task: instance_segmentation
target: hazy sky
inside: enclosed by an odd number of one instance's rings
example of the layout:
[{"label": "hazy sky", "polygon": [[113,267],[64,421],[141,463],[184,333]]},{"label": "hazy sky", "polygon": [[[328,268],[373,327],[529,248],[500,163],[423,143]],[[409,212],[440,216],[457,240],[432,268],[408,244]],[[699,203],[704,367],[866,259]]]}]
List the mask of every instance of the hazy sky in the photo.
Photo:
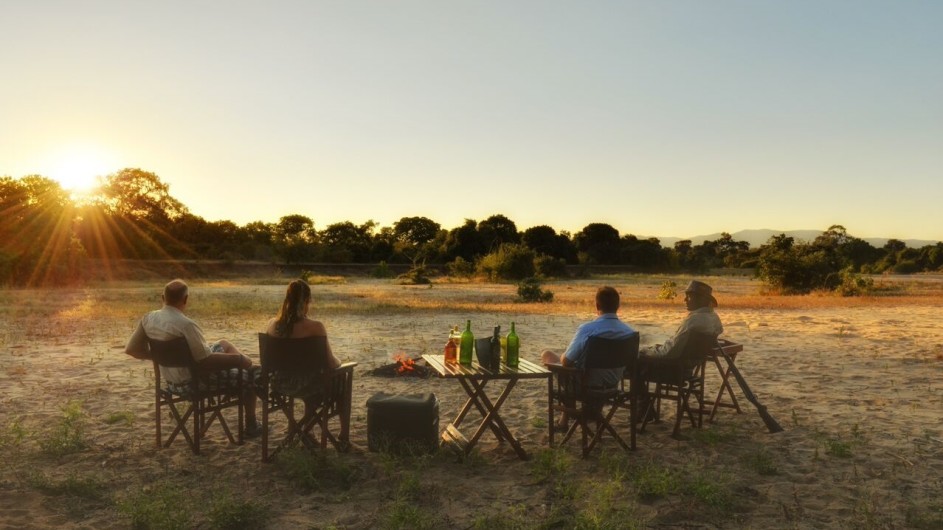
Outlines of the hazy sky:
[{"label": "hazy sky", "polygon": [[0,8],[0,175],[20,177],[33,172],[67,180],[73,173],[110,173],[126,166],[157,173],[177,198],[206,220],[273,221],[292,212],[308,215],[320,230],[332,222],[374,220],[387,227],[403,216],[424,215],[449,228],[501,212],[523,229],[542,223],[574,232],[591,222],[609,222],[624,234],[688,236],[749,228],[822,229],[839,222],[853,235],[943,240],[943,1],[703,1],[430,1],[79,1],[3,0]]}]

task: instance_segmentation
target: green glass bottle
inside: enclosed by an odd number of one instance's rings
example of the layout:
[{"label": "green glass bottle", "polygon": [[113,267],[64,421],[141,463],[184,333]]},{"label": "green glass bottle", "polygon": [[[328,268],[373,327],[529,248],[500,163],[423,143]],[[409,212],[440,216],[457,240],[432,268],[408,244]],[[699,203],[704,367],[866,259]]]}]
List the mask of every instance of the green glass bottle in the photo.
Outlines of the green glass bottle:
[{"label": "green glass bottle", "polygon": [[470,320],[467,320],[466,329],[461,334],[460,338],[459,363],[465,365],[470,365],[472,362],[473,354],[474,336],[470,327]]},{"label": "green glass bottle", "polygon": [[515,323],[511,321],[511,329],[506,338],[507,344],[507,365],[510,367],[517,367],[519,364],[519,348],[520,344],[518,335],[516,334]]}]

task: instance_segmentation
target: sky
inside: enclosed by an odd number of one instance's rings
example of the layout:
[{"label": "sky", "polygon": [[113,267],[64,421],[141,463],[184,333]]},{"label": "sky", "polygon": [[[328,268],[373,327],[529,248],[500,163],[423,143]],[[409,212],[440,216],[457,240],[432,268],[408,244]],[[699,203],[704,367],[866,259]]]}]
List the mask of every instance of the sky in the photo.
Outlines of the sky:
[{"label": "sky", "polygon": [[852,236],[943,239],[943,1],[791,0],[787,2],[726,0],[575,1],[567,0],[242,1],[4,0],[0,5],[0,176],[43,174],[68,186],[132,166],[155,173],[192,212],[209,220],[276,222],[282,215],[306,214],[319,230],[341,220],[389,226],[405,216],[425,216],[448,228],[502,213],[522,230],[540,224],[574,232],[593,222],[609,223],[623,234],[685,237],[746,229],[823,229],[841,223]]}]

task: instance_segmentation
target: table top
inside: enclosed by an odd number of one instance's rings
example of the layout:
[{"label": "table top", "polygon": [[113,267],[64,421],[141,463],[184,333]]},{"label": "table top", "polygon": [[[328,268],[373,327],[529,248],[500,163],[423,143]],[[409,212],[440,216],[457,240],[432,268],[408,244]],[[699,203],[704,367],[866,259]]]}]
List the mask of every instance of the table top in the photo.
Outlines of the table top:
[{"label": "table top", "polygon": [[492,379],[516,379],[549,378],[551,373],[543,366],[524,359],[520,359],[518,367],[513,368],[501,363],[499,370],[495,372],[482,366],[478,362],[473,360],[470,366],[456,363],[445,363],[443,355],[433,355],[427,354],[422,356],[426,362],[440,377],[449,378]]}]

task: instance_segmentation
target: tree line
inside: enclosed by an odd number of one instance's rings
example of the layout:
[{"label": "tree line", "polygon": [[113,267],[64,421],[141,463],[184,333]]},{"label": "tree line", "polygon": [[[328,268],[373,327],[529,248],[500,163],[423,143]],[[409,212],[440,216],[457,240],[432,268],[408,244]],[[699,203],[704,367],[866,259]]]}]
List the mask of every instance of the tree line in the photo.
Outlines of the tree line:
[{"label": "tree line", "polygon": [[0,285],[51,285],[81,282],[86,259],[97,259],[107,264],[121,260],[186,259],[247,260],[289,264],[322,263],[410,264],[414,268],[435,263],[455,275],[479,274],[495,280],[513,280],[534,276],[559,277],[580,266],[612,265],[639,272],[705,271],[717,267],[752,268],[768,284],[785,292],[805,292],[821,288],[836,289],[862,282],[856,275],[889,271],[903,273],[940,270],[943,265],[943,242],[914,249],[893,238],[881,249],[850,235],[837,224],[809,243],[780,234],[756,249],[724,232],[718,239],[695,244],[686,239],[664,248],[658,239],[623,234],[607,223],[590,223],[574,234],[543,224],[520,230],[511,219],[499,213],[482,220],[466,219],[462,225],[449,229],[426,217],[404,217],[387,227],[370,220],[360,225],[349,221],[333,223],[318,231],[312,218],[298,213],[287,214],[274,223],[256,221],[240,226],[230,221],[206,221],[170,195],[169,186],[153,173],[129,167],[104,177],[97,189],[78,203],[55,181],[39,175],[0,179]]}]

